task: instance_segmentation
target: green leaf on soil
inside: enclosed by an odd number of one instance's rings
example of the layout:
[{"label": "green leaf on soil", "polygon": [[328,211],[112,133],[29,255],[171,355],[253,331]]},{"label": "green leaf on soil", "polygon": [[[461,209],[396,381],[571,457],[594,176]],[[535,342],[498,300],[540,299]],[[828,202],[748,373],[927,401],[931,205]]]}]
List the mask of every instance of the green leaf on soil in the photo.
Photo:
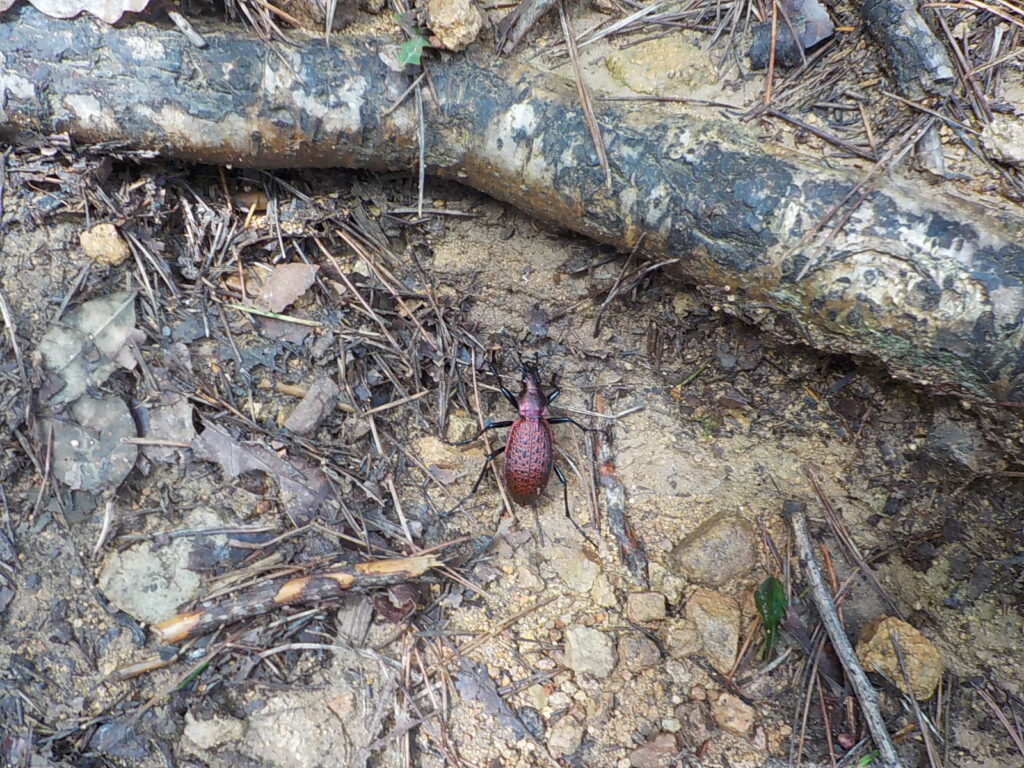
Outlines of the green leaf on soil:
[{"label": "green leaf on soil", "polygon": [[765,641],[762,652],[762,659],[768,659],[778,640],[778,625],[784,615],[786,607],[785,591],[781,582],[775,577],[769,577],[760,584],[755,592],[755,605],[760,616],[765,633]]},{"label": "green leaf on soil", "polygon": [[429,43],[426,38],[418,34],[406,41],[400,46],[398,54],[398,60],[403,65],[410,65],[420,66],[422,53],[424,48],[429,47]]}]

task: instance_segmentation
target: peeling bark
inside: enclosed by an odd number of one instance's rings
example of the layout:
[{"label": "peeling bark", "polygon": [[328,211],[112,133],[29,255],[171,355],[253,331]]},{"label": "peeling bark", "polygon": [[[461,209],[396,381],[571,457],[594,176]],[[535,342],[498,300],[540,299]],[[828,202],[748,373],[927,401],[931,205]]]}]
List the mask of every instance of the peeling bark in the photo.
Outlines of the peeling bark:
[{"label": "peeling bark", "polygon": [[[717,299],[723,309],[751,319],[783,339],[807,342],[823,350],[871,356],[902,378],[983,402],[1024,401],[1024,217],[986,212],[980,206],[916,185],[887,180],[866,198],[839,233],[815,249],[803,245],[804,236],[850,193],[859,179],[759,142],[741,126],[693,115],[605,106],[597,111],[614,180],[611,192],[603,188],[603,176],[571,84],[531,68],[478,54],[450,56],[429,65],[437,105],[426,98],[427,168],[601,241],[629,249],[641,236],[648,255],[680,257],[680,274]],[[268,44],[226,27],[201,27],[209,47],[196,50],[174,31],[139,22],[116,30],[86,18],[60,22],[25,8],[0,16],[0,134],[15,141],[28,135],[66,132],[79,142],[117,142],[187,160],[267,168],[332,166],[411,171],[417,162],[416,123],[412,100],[384,114],[410,81],[382,63],[379,40],[332,42],[307,38],[299,48]]]}]

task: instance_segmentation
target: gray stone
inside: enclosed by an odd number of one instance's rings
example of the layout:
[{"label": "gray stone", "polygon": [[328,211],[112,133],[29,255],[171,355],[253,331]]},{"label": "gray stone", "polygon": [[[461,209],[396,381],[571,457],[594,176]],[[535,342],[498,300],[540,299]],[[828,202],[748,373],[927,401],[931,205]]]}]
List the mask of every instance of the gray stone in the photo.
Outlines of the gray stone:
[{"label": "gray stone", "polygon": [[706,658],[717,671],[723,674],[728,674],[734,664],[738,648],[741,624],[741,612],[736,600],[726,595],[699,587],[689,598],[686,605],[686,616],[694,625]]},{"label": "gray stone", "polygon": [[607,677],[613,670],[616,663],[616,654],[612,638],[599,630],[578,625],[568,627],[565,633],[565,665],[578,674],[588,674],[598,678]]},{"label": "gray stone", "polygon": [[974,475],[1003,470],[1005,465],[999,454],[989,444],[980,428],[973,420],[962,418],[952,410],[939,409],[935,412],[930,430],[923,449],[924,454],[936,462],[948,468]]},{"label": "gray stone", "polygon": [[661,656],[657,645],[648,638],[641,635],[630,634],[621,638],[618,645],[618,655],[627,669],[636,670],[654,667],[660,660]]},{"label": "gray stone", "polygon": [[1024,167],[1024,120],[1003,115],[996,115],[985,127],[982,132],[982,142],[986,148],[1000,160],[1005,163]]},{"label": "gray stone", "polygon": [[588,592],[594,586],[599,567],[579,550],[565,547],[554,547],[550,564],[557,572],[559,577],[569,589],[576,593],[581,594]]},{"label": "gray stone", "polygon": [[653,738],[643,746],[633,751],[629,758],[630,765],[634,768],[667,768],[678,753],[679,749],[677,737],[670,733],[660,733]]},{"label": "gray stone", "polygon": [[709,518],[674,548],[671,556],[676,565],[691,581],[707,586],[719,586],[732,579],[747,574],[756,563],[756,534],[750,523],[740,517],[723,513]]}]

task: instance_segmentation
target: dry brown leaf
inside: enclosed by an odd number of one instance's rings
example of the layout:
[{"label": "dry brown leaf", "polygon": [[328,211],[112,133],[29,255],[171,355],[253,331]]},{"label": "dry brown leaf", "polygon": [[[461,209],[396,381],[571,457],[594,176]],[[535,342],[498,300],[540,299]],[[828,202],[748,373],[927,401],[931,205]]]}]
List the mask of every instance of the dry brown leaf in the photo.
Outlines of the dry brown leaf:
[{"label": "dry brown leaf", "polygon": [[255,470],[268,474],[278,483],[282,505],[294,523],[300,525],[314,518],[331,494],[329,480],[318,468],[299,458],[291,457],[282,457],[266,446],[258,443],[240,441],[219,425],[204,421],[204,431],[191,442],[197,458],[217,463],[229,477],[236,477],[243,473]]},{"label": "dry brown leaf", "polygon": [[300,263],[278,264],[261,289],[258,303],[272,312],[279,313],[303,295],[313,284],[319,266]]}]

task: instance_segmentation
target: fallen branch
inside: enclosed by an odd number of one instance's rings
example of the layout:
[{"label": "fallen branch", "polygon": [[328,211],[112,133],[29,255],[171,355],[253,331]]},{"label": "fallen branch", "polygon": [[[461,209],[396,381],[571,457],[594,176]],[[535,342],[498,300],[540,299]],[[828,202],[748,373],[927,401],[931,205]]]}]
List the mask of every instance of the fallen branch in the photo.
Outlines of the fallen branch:
[{"label": "fallen branch", "polygon": [[836,653],[842,664],[848,680],[857,696],[865,720],[880,755],[883,768],[901,768],[902,764],[890,739],[885,723],[878,706],[878,695],[859,663],[838,616],[834,603],[825,583],[813,554],[805,518],[805,503],[798,501],[786,501],[783,508],[783,515],[791,522],[800,562],[804,569],[814,602]]},{"label": "fallen branch", "polygon": [[927,95],[949,96],[955,79],[953,67],[947,51],[919,13],[917,3],[912,0],[867,0],[861,5],[860,12],[868,31],[882,50],[886,63],[900,93],[908,98],[920,100]]},{"label": "fallen branch", "polygon": [[151,627],[161,643],[173,643],[208,633],[222,626],[269,612],[281,606],[325,600],[356,590],[393,585],[420,577],[430,568],[443,565],[434,555],[421,555],[399,559],[364,562],[327,572],[294,578],[286,581],[278,580],[261,585],[232,599],[198,607],[194,610],[179,614]]},{"label": "fallen branch", "polygon": [[[640,252],[652,259],[678,258],[675,274],[696,284],[724,310],[742,316],[786,341],[805,342],[823,350],[871,356],[902,378],[981,402],[1024,402],[1024,218],[891,180],[880,180],[873,192],[850,195],[860,179],[758,140],[747,128],[724,120],[604,103],[595,108],[613,182],[609,192],[571,84],[523,65],[460,54],[443,57],[429,65],[433,98],[424,101],[427,171],[465,183],[540,217],[628,250],[643,237]],[[254,167],[343,167],[412,171],[419,160],[415,107],[410,100],[396,105],[410,78],[387,67],[381,40],[304,40],[298,47],[262,42],[234,28],[196,24],[209,45],[200,51],[174,30],[137,22],[115,30],[87,17],[55,21],[26,6],[0,16],[0,136],[17,141],[63,132],[80,142],[111,142],[186,160]],[[844,228],[802,241],[826,215],[841,209]]]}]

